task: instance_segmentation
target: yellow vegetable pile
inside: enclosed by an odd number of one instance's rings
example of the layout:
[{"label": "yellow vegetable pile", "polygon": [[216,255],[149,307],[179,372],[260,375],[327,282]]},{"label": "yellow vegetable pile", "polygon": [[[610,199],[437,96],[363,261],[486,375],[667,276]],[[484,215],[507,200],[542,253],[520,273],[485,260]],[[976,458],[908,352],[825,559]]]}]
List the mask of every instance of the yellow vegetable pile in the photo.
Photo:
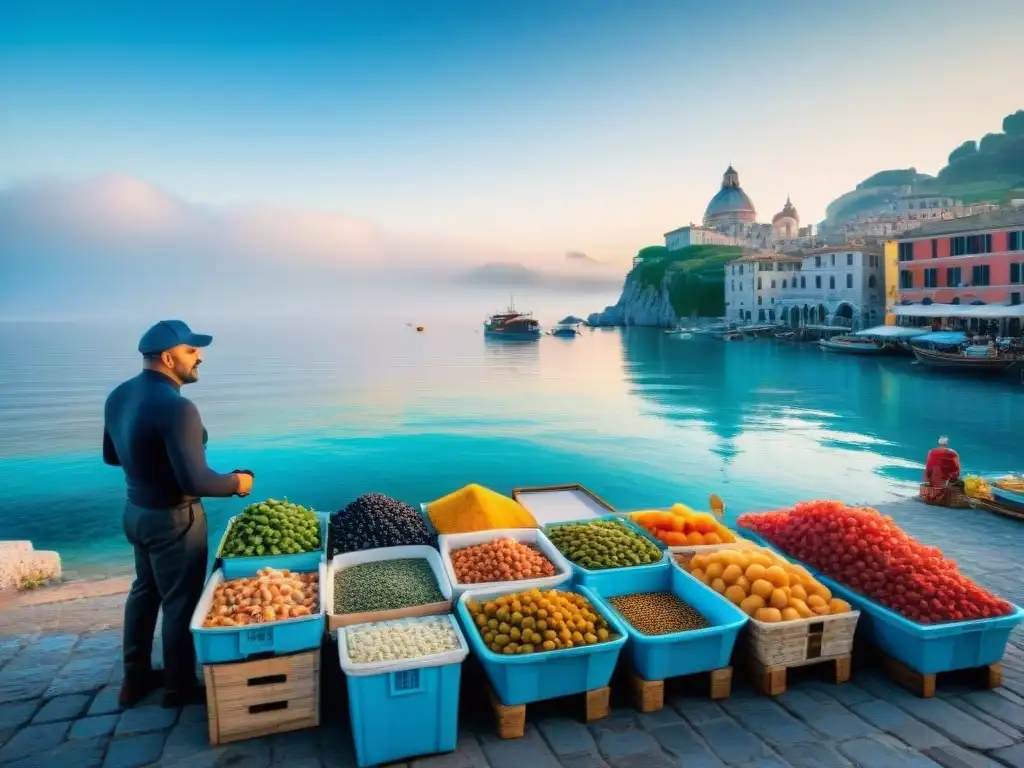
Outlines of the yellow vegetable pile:
[{"label": "yellow vegetable pile", "polygon": [[766,550],[740,550],[726,549],[679,560],[691,575],[726,597],[749,616],[759,621],[771,623],[844,613],[851,610],[850,605],[841,599],[833,598],[829,589],[812,577],[806,569]]},{"label": "yellow vegetable pile", "polygon": [[658,510],[634,512],[629,515],[631,521],[641,526],[665,544],[669,546],[695,546],[732,543],[736,541],[736,536],[709,513],[697,512],[682,504],[675,504],[667,511]]},{"label": "yellow vegetable pile", "polygon": [[525,508],[514,500],[476,484],[471,484],[463,488],[426,505],[429,519],[439,534],[450,534],[499,529],[528,528],[538,528],[537,522]]},{"label": "yellow vegetable pile", "polygon": [[976,499],[991,500],[993,497],[991,486],[985,479],[975,475],[969,475],[964,480],[964,492],[968,497]]},{"label": "yellow vegetable pile", "polygon": [[318,595],[319,581],[317,573],[299,574],[284,570],[265,568],[252,577],[227,581],[216,587],[211,608],[204,621],[203,627],[229,627],[263,623],[311,615],[319,610]]}]

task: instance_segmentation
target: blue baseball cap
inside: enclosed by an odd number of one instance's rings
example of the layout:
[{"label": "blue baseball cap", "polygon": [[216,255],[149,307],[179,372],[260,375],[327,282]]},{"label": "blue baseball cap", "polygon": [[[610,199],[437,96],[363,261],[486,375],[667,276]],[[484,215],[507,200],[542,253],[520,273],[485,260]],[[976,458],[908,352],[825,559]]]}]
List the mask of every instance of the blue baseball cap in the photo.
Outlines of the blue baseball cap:
[{"label": "blue baseball cap", "polygon": [[159,322],[150,328],[142,337],[138,346],[139,352],[143,355],[157,355],[179,345],[187,345],[195,347],[206,347],[213,341],[212,336],[193,333],[187,324],[179,320],[165,320]]}]

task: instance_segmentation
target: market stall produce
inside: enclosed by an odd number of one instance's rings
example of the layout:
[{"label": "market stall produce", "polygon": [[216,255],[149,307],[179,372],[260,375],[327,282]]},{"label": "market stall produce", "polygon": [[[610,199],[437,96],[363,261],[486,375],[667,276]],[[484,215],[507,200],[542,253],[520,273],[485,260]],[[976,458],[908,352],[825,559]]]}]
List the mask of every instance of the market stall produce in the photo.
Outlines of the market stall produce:
[{"label": "market stall produce", "polygon": [[631,682],[627,688],[640,712],[657,712],[664,705],[664,680],[694,675],[706,675],[707,689],[712,699],[727,698],[731,693],[732,670],[730,662],[739,634],[749,620],[738,607],[677,567],[639,568],[633,578],[618,582],[610,580],[594,588],[599,607],[624,624],[628,638],[624,654],[624,672]]},{"label": "market stall produce", "polygon": [[739,525],[756,533],[778,548],[851,589],[914,622],[928,624],[1005,616],[1013,612],[1013,606],[978,585],[959,571],[956,563],[945,558],[940,550],[922,544],[901,530],[890,517],[882,515],[876,509],[851,507],[837,501],[800,502],[792,510],[744,515],[739,518]]},{"label": "market stall produce", "polygon": [[851,608],[847,602],[833,597],[829,589],[814,578],[806,569],[764,549],[724,549],[685,558],[684,567],[690,574],[730,600],[749,616],[761,622],[772,623],[850,612]]},{"label": "market stall produce", "polygon": [[535,548],[511,538],[503,538],[451,551],[450,556],[457,582],[461,584],[475,584],[505,581],[514,581],[555,576],[556,571],[554,565],[546,556]]},{"label": "market stall produce", "polygon": [[697,512],[681,504],[675,504],[668,510],[657,510],[633,512],[628,515],[631,520],[642,527],[668,546],[687,546],[714,545],[735,542],[735,535],[708,513]]},{"label": "market stall produce", "polygon": [[322,548],[320,520],[314,511],[285,500],[270,499],[249,505],[230,523],[219,556],[226,558],[297,554],[315,551]]},{"label": "market stall produce", "polygon": [[576,592],[553,589],[542,592],[536,589],[504,595],[482,602],[473,598],[471,592],[466,607],[483,641],[493,652],[507,655],[539,653],[596,644],[615,638],[607,621],[584,596]]},{"label": "market stall produce", "polygon": [[441,498],[424,505],[429,520],[439,534],[452,534],[497,529],[536,528],[538,523],[529,512],[516,501],[477,484],[470,484]]},{"label": "market stall produce", "polygon": [[344,508],[331,515],[329,529],[329,543],[331,556],[357,551],[395,546],[436,546],[436,541],[421,515],[410,505],[379,493],[370,493],[360,496]]},{"label": "market stall produce", "polygon": [[637,530],[618,519],[605,518],[593,521],[550,525],[545,530],[547,536],[563,555],[575,564],[588,570],[601,570],[653,564],[663,560],[663,553],[653,542]]},{"label": "market stall produce", "polygon": [[418,659],[430,655],[446,653],[459,650],[463,645],[449,616],[432,616],[422,618],[408,619],[360,625],[339,630],[344,632],[348,657],[353,663],[360,664]]},{"label": "market stall produce", "polygon": [[328,564],[325,591],[328,624],[331,631],[350,625],[444,614],[451,611],[452,588],[438,550],[431,546],[414,545],[409,546],[385,547],[336,555]]},{"label": "market stall produce", "polygon": [[319,574],[315,572],[302,574],[266,568],[258,572],[255,577],[235,579],[218,584],[214,591],[212,604],[202,624],[203,628],[242,626],[308,616],[318,612]]},{"label": "market stall produce", "polygon": [[417,756],[454,751],[458,745],[459,693],[462,663],[468,654],[467,643],[453,616],[445,615],[358,625],[337,630],[337,641],[340,665],[344,675],[357,765],[361,768],[403,762]]},{"label": "market stall produce", "polygon": [[522,590],[536,587],[540,589],[558,586],[573,579],[573,567],[539,528],[521,528],[517,529],[499,529],[458,534],[440,535],[438,541],[439,553],[452,589],[452,596],[457,599],[467,590],[505,587]]},{"label": "market stall produce", "polygon": [[424,558],[404,558],[363,563],[344,568],[334,573],[333,610],[334,614],[348,614],[375,611],[389,611],[443,601],[444,597],[438,585],[436,576],[429,562]]},{"label": "market stall produce", "polygon": [[994,497],[990,483],[980,476],[974,475],[967,475],[964,480],[964,492],[968,498],[975,499],[990,500]]},{"label": "market stall produce", "polygon": [[315,570],[299,571],[266,567],[240,578],[228,578],[222,569],[215,570],[208,581],[194,611],[190,625],[198,661],[203,664],[219,664],[242,661],[258,656],[291,654],[320,648],[325,625],[324,598],[327,565],[321,562]]},{"label": "market stall produce", "polygon": [[631,594],[608,598],[608,602],[619,612],[628,624],[644,635],[656,636],[707,628],[711,626],[708,620],[698,611],[675,595],[670,592],[648,592]]},{"label": "market stall produce", "polygon": [[[597,610],[599,599],[584,586],[523,590],[512,587],[472,590],[462,594],[457,607],[459,621],[489,681],[492,695],[490,699],[497,721],[499,738],[516,738],[524,735],[526,707],[531,702],[582,694],[585,701],[587,722],[607,716],[609,709],[610,681],[625,640],[626,628],[610,609]],[[518,630],[520,640],[513,640],[514,630]]]}]

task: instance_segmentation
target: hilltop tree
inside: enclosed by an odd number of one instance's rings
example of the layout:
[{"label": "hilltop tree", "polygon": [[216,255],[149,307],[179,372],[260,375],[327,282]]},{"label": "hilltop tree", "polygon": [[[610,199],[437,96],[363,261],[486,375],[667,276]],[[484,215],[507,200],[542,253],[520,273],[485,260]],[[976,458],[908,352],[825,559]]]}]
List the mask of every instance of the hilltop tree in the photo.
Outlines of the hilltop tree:
[{"label": "hilltop tree", "polygon": [[1024,108],[1004,117],[1002,125],[1004,133],[1011,136],[1024,136]]},{"label": "hilltop tree", "polygon": [[969,140],[964,142],[952,152],[948,157],[948,164],[951,165],[958,160],[970,157],[974,155],[978,152],[978,143],[974,140]]},{"label": "hilltop tree", "polygon": [[979,151],[984,154],[993,154],[999,151],[1005,144],[1008,138],[1007,134],[1003,133],[989,133],[981,138],[979,145]]}]

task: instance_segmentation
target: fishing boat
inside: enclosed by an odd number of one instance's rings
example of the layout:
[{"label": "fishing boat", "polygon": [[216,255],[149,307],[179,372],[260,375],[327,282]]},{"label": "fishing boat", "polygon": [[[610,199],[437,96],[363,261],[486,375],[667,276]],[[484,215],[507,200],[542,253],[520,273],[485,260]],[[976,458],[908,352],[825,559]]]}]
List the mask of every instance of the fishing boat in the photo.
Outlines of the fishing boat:
[{"label": "fishing boat", "polygon": [[985,374],[1011,374],[1024,370],[1024,357],[1018,354],[1003,352],[985,347],[967,347],[956,349],[931,349],[911,343],[910,347],[921,365],[945,371]]},{"label": "fishing boat", "polygon": [[730,341],[740,341],[744,339],[744,334],[738,330],[726,331],[722,336],[723,340]]},{"label": "fishing boat", "polygon": [[577,324],[569,323],[561,323],[552,328],[549,332],[551,336],[574,338],[581,334]]},{"label": "fishing boat", "polygon": [[519,312],[511,301],[509,307],[503,312],[491,315],[484,321],[484,333],[486,337],[516,340],[530,340],[539,339],[542,334],[538,321],[528,312]]},{"label": "fishing boat", "polygon": [[1004,508],[1012,511],[1016,514],[1024,516],[1024,478],[1020,475],[1010,475],[1005,477],[988,479],[992,501]]},{"label": "fishing boat", "polygon": [[796,331],[790,330],[786,331],[776,331],[773,335],[776,340],[785,341],[792,341],[796,340]]},{"label": "fishing boat", "polygon": [[823,338],[818,341],[818,345],[822,350],[847,354],[870,355],[882,354],[885,350],[883,346],[872,339],[853,335],[841,335],[829,339]]}]

